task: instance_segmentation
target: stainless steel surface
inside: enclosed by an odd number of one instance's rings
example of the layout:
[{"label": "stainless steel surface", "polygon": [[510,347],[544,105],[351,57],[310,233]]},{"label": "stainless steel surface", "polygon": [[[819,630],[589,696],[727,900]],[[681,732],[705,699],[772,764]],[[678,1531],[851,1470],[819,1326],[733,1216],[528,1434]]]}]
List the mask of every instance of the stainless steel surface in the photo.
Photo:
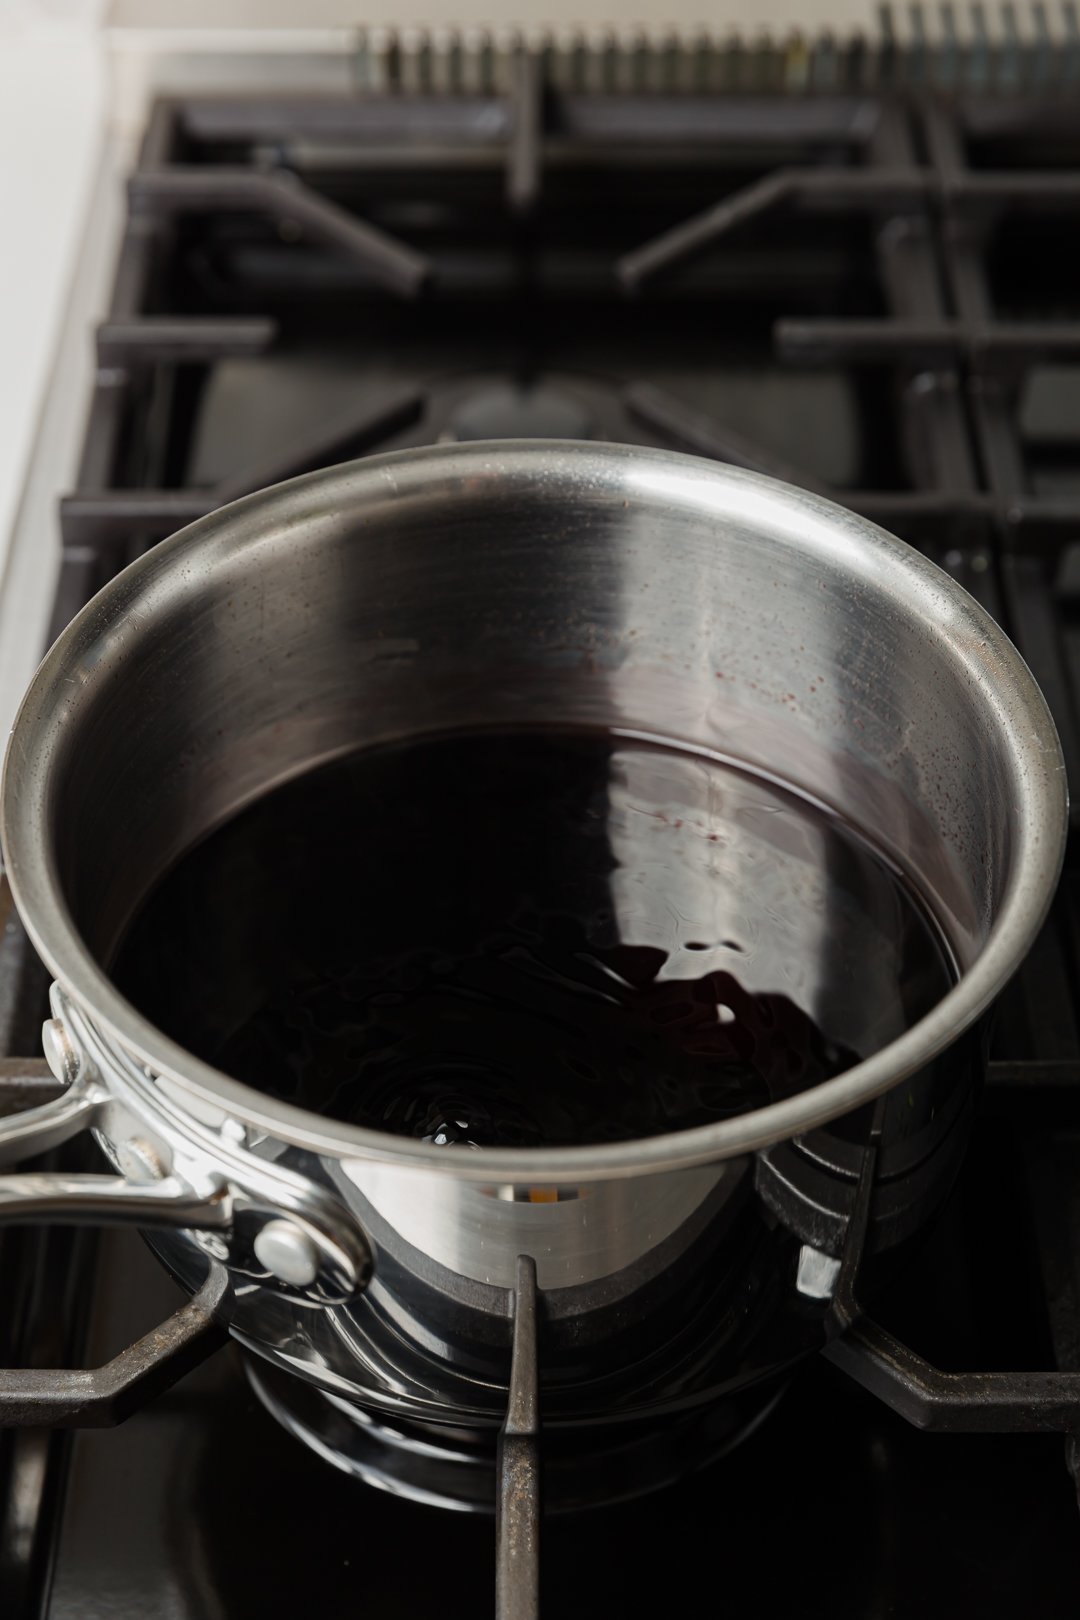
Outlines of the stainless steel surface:
[{"label": "stainless steel surface", "polygon": [[85,1078],[70,1080],[66,1089],[60,1096],[6,1117],[0,1129],[0,1166],[8,1166],[30,1156],[51,1151],[94,1123],[104,1099],[104,1089]]},{"label": "stainless steel surface", "polygon": [[280,1280],[296,1286],[308,1286],[316,1280],[319,1268],[318,1250],[306,1233],[293,1222],[283,1219],[276,1219],[268,1222],[254,1239],[253,1246],[256,1257],[263,1266]]},{"label": "stainless steel surface", "polygon": [[331,1169],[331,1179],[344,1197],[362,1211],[365,1227],[377,1219],[402,1241],[450,1271],[484,1286],[513,1289],[519,1252],[536,1255],[542,1289],[597,1282],[641,1262],[644,1256],[675,1237],[706,1203],[717,1212],[743,1192],[748,1160],[740,1158],[650,1177],[646,1207],[642,1206],[640,1185],[631,1177],[619,1176],[567,1186],[558,1201],[541,1197],[550,1183],[542,1161],[513,1181],[494,1185],[470,1180],[441,1182],[436,1196],[425,1171],[361,1159],[343,1159]]},{"label": "stainless steel surface", "polygon": [[100,1225],[173,1226],[188,1229],[225,1229],[231,1222],[231,1209],[224,1189],[210,1194],[198,1193],[175,1177],[166,1177],[145,1185],[133,1184],[123,1177],[45,1172],[10,1175],[0,1178],[0,1223],[80,1223]]},{"label": "stainless steel surface", "polygon": [[[371,458],[241,500],[157,547],[115,579],[65,631],[36,676],[14,729],[3,785],[3,844],[19,911],[59,985],[56,1002],[69,1036],[111,1100],[96,1134],[114,1162],[136,1137],[191,1183],[219,1174],[255,1221],[297,1219],[320,1250],[323,1311],[249,1259],[252,1230],[229,1259],[237,1284],[221,1313],[249,1348],[343,1395],[437,1412],[448,1397],[430,1368],[480,1358],[453,1398],[474,1415],[497,1406],[498,1373],[482,1372],[484,1323],[504,1315],[520,1253],[534,1255],[551,1325],[611,1311],[662,1287],[700,1243],[736,1233],[752,1202],[747,1154],[819,1127],[914,1076],[890,1132],[901,1137],[947,1118],[928,1065],[979,1021],[1029,946],[1049,904],[1064,848],[1066,796],[1058,739],[1040,693],[1005,635],[960,588],[914,551],[825,500],[753,475],[686,457],[596,444],[500,441]],[[272,784],[357,745],[463,725],[528,721],[604,725],[625,738],[677,740],[686,758],[727,759],[806,793],[867,833],[923,894],[948,935],[963,977],[918,1025],[833,1081],[743,1117],[665,1137],[590,1147],[458,1152],[339,1124],[271,1100],[204,1065],[152,1028],[112,987],[105,964],[146,889],[181,850]],[[160,1233],[154,1243],[190,1287],[202,1281],[207,1257],[192,1236]],[[761,879],[765,911],[811,865],[776,846]],[[388,1325],[424,1369],[407,1373],[385,1361]],[[819,963],[809,1005],[827,1005],[828,975]],[[694,856],[689,857],[679,901],[694,905]],[[372,1288],[361,1296],[370,1251],[376,1259]]]},{"label": "stainless steel surface", "polygon": [[77,1076],[79,1063],[78,1055],[63,1026],[56,1018],[49,1018],[42,1026],[42,1049],[49,1067],[55,1078],[66,1084],[73,1082]]}]

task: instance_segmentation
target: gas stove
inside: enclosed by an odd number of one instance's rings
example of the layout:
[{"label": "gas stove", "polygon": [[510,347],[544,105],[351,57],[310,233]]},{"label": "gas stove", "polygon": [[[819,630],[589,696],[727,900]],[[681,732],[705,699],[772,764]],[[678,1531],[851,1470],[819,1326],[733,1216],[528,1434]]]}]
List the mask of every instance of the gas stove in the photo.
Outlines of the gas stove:
[{"label": "gas stove", "polygon": [[[1073,782],[1078,770],[1076,540],[1080,533],[1080,297],[1072,267],[1080,229],[1080,109],[1069,91],[1076,53],[947,57],[830,46],[754,59],[711,48],[492,49],[386,36],[361,53],[357,94],[173,94],[155,102],[129,189],[112,305],[97,334],[96,378],[77,481],[58,512],[62,551],[52,635],[123,565],[185,522],[274,481],[372,451],[496,436],[596,438],[689,451],[768,473],[828,495],[907,539],[963,583],[1008,629],[1048,695]],[[1077,854],[1071,845],[1054,913],[999,1010],[988,1086],[959,1182],[919,1258],[865,1318],[853,1276],[844,1280],[850,1330],[753,1421],[728,1456],[671,1420],[644,1485],[694,1465],[684,1479],[637,1500],[544,1519],[543,1612],[643,1614],[696,1603],[699,1589],[753,1594],[767,1614],[1073,1614],[1080,1529],[1074,1479],[1080,1411],[1080,1045],[1074,1010],[1080,930]],[[0,1375],[0,1607],[5,1616],[222,1615],[359,1607],[367,1614],[475,1614],[489,1608],[496,1561],[491,1517],[433,1508],[436,1498],[484,1509],[491,1479],[466,1446],[314,1406],[246,1364],[129,1233],[3,1230],[0,1364],[16,1370],[112,1367],[101,1377]],[[23,1108],[53,1085],[36,1054],[47,981],[16,920],[7,919],[0,984],[0,1108]],[[579,1468],[544,1432],[523,1421],[503,1467],[604,1480],[594,1496],[627,1496],[624,1456],[597,1448]],[[504,1615],[536,1613],[530,1581],[504,1579]],[[523,1336],[515,1394],[528,1405],[528,1335]],[[472,1484],[441,1488],[448,1465]]]}]

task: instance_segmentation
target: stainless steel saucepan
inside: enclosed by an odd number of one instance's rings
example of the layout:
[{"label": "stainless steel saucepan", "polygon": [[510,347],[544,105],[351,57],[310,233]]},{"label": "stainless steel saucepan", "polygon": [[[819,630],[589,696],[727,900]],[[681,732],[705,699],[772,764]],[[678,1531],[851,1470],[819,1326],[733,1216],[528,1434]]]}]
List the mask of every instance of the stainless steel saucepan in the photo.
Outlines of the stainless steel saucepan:
[{"label": "stainless steel saucepan", "polygon": [[[616,1397],[594,1372],[617,1343],[619,1402],[648,1404],[656,1373],[628,1393],[627,1369],[660,1343],[649,1324],[707,1313],[726,1350],[697,1381],[702,1394],[788,1363],[825,1335],[873,1101],[878,1159],[866,1262],[911,1236],[949,1185],[980,1061],[981,1022],[1044,920],[1062,860],[1067,800],[1060,748],[1045,702],[1015,648],[974,601],[918,553],[834,505],[754,475],[674,454],[586,443],[491,442],[380,456],[299,479],[235,503],[156,547],[110,582],[62,634],[36,674],[12,732],[3,785],[3,852],[20,916],[56,982],[45,1050],[67,1090],[58,1103],[0,1122],[0,1154],[8,1166],[84,1129],[95,1133],[114,1175],[11,1174],[0,1181],[0,1219],[135,1222],[189,1287],[224,1266],[223,1320],[250,1349],[343,1397],[382,1408],[488,1421],[505,1400],[506,1312],[518,1255],[535,1256],[548,1336],[548,1412],[581,1413]],[[160,874],[200,836],[275,783],[346,749],[446,728],[526,722],[587,723],[737,761],[808,793],[868,835],[923,895],[951,942],[961,973],[955,988],[915,1026],[836,1079],[744,1116],[671,1135],[596,1146],[466,1151],[350,1127],[271,1099],[202,1063],[151,1025],[117,993],[106,966],[129,920]]]}]

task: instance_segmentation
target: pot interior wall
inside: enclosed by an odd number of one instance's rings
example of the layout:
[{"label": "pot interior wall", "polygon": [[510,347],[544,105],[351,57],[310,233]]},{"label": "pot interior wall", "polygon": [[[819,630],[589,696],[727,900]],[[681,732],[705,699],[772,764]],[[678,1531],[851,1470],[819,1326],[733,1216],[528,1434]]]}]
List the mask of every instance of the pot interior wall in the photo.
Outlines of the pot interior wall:
[{"label": "pot interior wall", "polygon": [[968,660],[979,626],[919,558],[907,565],[854,519],[749,478],[686,461],[577,447],[498,446],[478,462],[477,448],[364,463],[255,496],[166,543],[85,611],[71,640],[69,680],[49,782],[50,849],[74,918],[93,952],[106,963],[138,903],[164,869],[201,835],[273,784],[341,750],[444,728],[532,723],[617,727],[727,756],[813,795],[867,834],[916,883],[965,968],[977,955],[1008,884],[1016,767],[1006,744],[1007,719],[973,678]]}]

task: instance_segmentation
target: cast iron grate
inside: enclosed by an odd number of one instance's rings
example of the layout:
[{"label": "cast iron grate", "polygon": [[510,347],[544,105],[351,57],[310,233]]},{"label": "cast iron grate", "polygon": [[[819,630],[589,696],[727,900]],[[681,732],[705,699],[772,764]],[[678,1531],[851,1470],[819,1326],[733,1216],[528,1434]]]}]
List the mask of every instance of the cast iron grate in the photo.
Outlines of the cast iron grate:
[{"label": "cast iron grate", "polygon": [[[544,371],[546,351],[573,351],[576,326],[591,316],[610,323],[623,357],[599,426],[604,436],[677,448],[742,464],[827,493],[933,554],[1009,626],[1050,698],[1074,781],[1080,768],[1080,724],[1070,677],[1080,486],[1068,416],[1080,406],[1080,305],[1054,284],[1054,265],[1072,262],[1080,213],[1080,124],[1071,102],[854,95],[799,98],[620,96],[554,91],[536,54],[516,52],[506,93],[295,100],[262,98],[157,103],[130,190],[131,207],[110,315],[99,331],[97,386],[77,489],[62,502],[65,569],[53,628],[117,565],[185,523],[253,489],[346,457],[452,437],[437,369],[368,391],[206,486],[190,479],[192,425],[216,365],[290,354],[316,299],[370,321],[406,319],[416,333],[438,335],[468,320],[490,332],[501,366],[526,380]],[[833,480],[634,365],[652,330],[686,338],[672,307],[692,298],[697,343],[722,371],[735,354],[735,318],[766,323],[766,361],[793,386],[800,372],[844,375],[868,441],[873,420],[890,422],[888,454],[873,445],[847,479]],[[768,312],[753,304],[753,287],[770,287]],[[835,264],[860,263],[857,286]]]}]

